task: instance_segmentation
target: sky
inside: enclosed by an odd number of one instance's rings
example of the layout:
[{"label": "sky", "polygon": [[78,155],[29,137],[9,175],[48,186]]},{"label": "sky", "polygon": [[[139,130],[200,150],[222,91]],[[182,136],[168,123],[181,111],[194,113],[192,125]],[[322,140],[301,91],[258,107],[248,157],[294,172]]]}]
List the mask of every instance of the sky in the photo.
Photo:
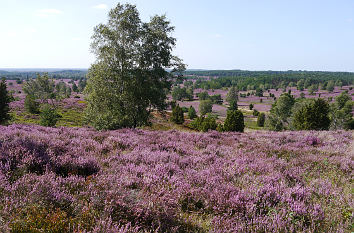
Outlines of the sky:
[{"label": "sky", "polygon": [[178,41],[173,53],[183,59],[190,69],[231,69],[254,70],[311,70],[334,71],[354,71],[354,0],[130,0],[124,1],[94,0],[0,0],[0,68],[88,68],[96,59],[90,52],[90,44],[94,26],[107,21],[107,15],[110,9],[116,6],[118,2],[135,4],[143,21],[147,21],[155,14],[165,14],[175,28],[174,36]]}]

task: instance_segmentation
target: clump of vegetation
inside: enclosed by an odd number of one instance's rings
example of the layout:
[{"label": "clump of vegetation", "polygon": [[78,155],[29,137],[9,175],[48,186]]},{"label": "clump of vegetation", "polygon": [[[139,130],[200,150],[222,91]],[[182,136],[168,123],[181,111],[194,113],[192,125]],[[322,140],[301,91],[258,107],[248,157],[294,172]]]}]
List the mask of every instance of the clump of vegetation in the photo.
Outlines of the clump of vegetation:
[{"label": "clump of vegetation", "polygon": [[213,103],[210,99],[206,100],[200,101],[199,107],[199,111],[201,115],[206,115],[204,114],[210,113],[212,112],[213,104]]},{"label": "clump of vegetation", "polygon": [[224,131],[230,131],[239,132],[243,132],[245,127],[244,122],[244,117],[242,112],[238,110],[229,110],[227,113],[226,119],[223,127]]},{"label": "clump of vegetation", "polygon": [[196,111],[194,107],[193,106],[189,106],[191,107],[188,109],[188,118],[193,120],[193,119],[197,117]]},{"label": "clump of vegetation", "polygon": [[36,100],[33,96],[29,95],[26,95],[24,105],[26,111],[33,114],[37,114],[40,113],[40,103],[36,101]]},{"label": "clump of vegetation", "polygon": [[[149,22],[141,22],[139,13],[134,5],[126,4],[119,4],[110,11],[108,23],[95,26],[91,47],[98,60],[90,68],[88,72],[88,80],[85,90],[87,103],[86,114],[86,121],[95,128],[101,130],[106,130],[147,125],[151,112],[155,109],[162,110],[167,107],[165,101],[167,92],[171,87],[171,82],[179,77],[185,66],[178,57],[172,55],[172,50],[177,40],[170,35],[175,30],[165,16],[153,16]],[[166,71],[169,67],[173,72]]]},{"label": "clump of vegetation", "polygon": [[218,125],[217,125],[215,117],[214,117],[210,115],[206,117],[204,116],[198,117],[195,119],[190,124],[191,128],[192,128],[199,131],[206,132],[210,130],[216,130]]},{"label": "clump of vegetation", "polygon": [[0,83],[0,124],[2,124],[9,120],[10,118],[9,112],[10,110],[9,105],[10,101],[10,97],[5,80],[6,79],[2,79],[2,80]]},{"label": "clump of vegetation", "polygon": [[45,104],[42,108],[41,110],[40,117],[40,125],[44,126],[51,127],[55,126],[58,120],[61,116],[58,114],[56,109],[50,105],[49,104]]},{"label": "clump of vegetation", "polygon": [[173,108],[172,113],[170,120],[175,123],[178,124],[183,124],[184,122],[184,113],[182,109],[179,105],[178,105]]},{"label": "clump of vegetation", "polygon": [[260,127],[264,127],[265,119],[265,114],[263,113],[259,113],[257,119],[257,126]]}]

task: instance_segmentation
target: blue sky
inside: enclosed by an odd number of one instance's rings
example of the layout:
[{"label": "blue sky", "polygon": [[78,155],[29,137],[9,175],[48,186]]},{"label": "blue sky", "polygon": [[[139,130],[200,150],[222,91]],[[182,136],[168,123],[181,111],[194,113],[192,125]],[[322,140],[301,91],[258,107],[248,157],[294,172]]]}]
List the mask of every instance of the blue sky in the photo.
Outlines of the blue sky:
[{"label": "blue sky", "polygon": [[[174,53],[182,58],[190,69],[230,69],[265,70],[309,70],[354,71],[354,0],[131,0],[119,2],[136,4],[143,21],[147,21],[153,14],[166,14],[176,28],[174,35],[178,40]],[[106,22],[108,10],[116,5],[119,1],[103,0],[0,0],[0,68],[88,68],[95,58],[88,50],[94,25]]]}]

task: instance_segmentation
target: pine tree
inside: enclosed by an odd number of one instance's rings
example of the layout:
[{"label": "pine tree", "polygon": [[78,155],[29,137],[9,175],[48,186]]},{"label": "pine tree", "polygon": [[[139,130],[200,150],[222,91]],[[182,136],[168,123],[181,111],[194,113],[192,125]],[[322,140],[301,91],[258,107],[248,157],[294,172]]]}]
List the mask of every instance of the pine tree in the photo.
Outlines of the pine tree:
[{"label": "pine tree", "polygon": [[231,110],[227,111],[227,116],[223,127],[224,131],[230,131],[243,132],[244,130],[245,125],[244,124],[244,117],[241,111],[238,110],[234,111]]}]

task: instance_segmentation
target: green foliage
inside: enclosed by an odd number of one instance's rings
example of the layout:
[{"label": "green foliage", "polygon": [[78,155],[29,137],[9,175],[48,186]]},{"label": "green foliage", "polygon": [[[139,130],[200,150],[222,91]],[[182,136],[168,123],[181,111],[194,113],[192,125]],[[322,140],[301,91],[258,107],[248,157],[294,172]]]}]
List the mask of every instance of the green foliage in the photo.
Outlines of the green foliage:
[{"label": "green foliage", "polygon": [[[172,82],[181,72],[185,67],[179,58],[172,55],[172,50],[177,40],[170,35],[174,30],[165,16],[154,16],[146,24],[140,20],[139,13],[134,5],[126,4],[119,4],[110,11],[107,24],[101,24],[95,27],[91,47],[96,56],[97,60],[90,68],[88,74],[88,79],[85,91],[88,104],[86,110],[86,121],[97,129],[104,130],[147,125],[152,110],[164,110],[167,106],[165,101]],[[168,72],[169,67],[172,71]]]},{"label": "green foliage", "polygon": [[211,100],[202,100],[204,101],[200,101],[199,107],[199,111],[201,115],[204,115],[208,113],[211,113],[212,111],[213,104]]},{"label": "green foliage", "polygon": [[221,105],[223,102],[223,100],[220,94],[218,94],[210,96],[210,100],[215,104],[217,104]]},{"label": "green foliage", "polygon": [[283,93],[276,101],[272,106],[270,113],[267,124],[270,129],[272,130],[279,131],[287,128],[289,123],[289,116],[290,118],[292,112],[291,110],[295,103],[295,100],[293,96],[288,93]]},{"label": "green foliage", "polygon": [[261,97],[263,97],[263,89],[259,88],[257,88],[256,91],[256,96]]},{"label": "green foliage", "polygon": [[197,117],[196,111],[194,107],[193,106],[189,106],[191,107],[188,109],[188,117],[189,119],[193,119]]},{"label": "green foliage", "polygon": [[254,106],[252,103],[250,104],[249,105],[249,110],[253,110]]},{"label": "green foliage", "polygon": [[182,108],[181,109],[179,105],[178,105],[173,108],[172,113],[170,120],[175,123],[178,124],[183,124],[184,122],[184,114]]},{"label": "green foliage", "polygon": [[305,101],[293,114],[293,118],[292,123],[293,127],[297,130],[327,130],[330,124],[330,120],[328,115],[329,113],[329,104],[323,99],[319,98],[319,99],[309,101]]},{"label": "green foliage", "polygon": [[230,105],[228,109],[229,110],[238,110],[238,105],[236,100],[235,100],[231,102],[230,101]]},{"label": "green foliage", "polygon": [[9,105],[10,101],[10,97],[8,92],[7,90],[7,86],[4,78],[2,80],[0,83],[0,124],[2,124],[6,122],[6,121],[10,119],[9,111],[10,111]]},{"label": "green foliage", "polygon": [[264,113],[260,113],[259,115],[258,113],[257,122],[257,126],[260,127],[264,127],[265,119],[265,114]]},{"label": "green foliage", "polygon": [[236,86],[232,86],[229,90],[226,97],[226,101],[229,102],[230,106],[232,102],[236,102],[237,104],[238,98],[238,91]]},{"label": "green foliage", "polygon": [[326,90],[330,92],[333,92],[335,85],[334,81],[332,80],[331,80],[327,83],[326,88]]},{"label": "green foliage", "polygon": [[57,112],[55,108],[47,104],[46,104],[42,107],[40,115],[40,125],[50,127],[56,126],[55,125],[60,117],[61,117]]},{"label": "green foliage", "polygon": [[227,113],[226,119],[224,123],[224,128],[223,126],[224,131],[230,131],[243,132],[244,130],[245,125],[244,124],[244,117],[241,111],[237,110],[236,111],[228,110]]},{"label": "green foliage", "polygon": [[330,128],[334,130],[341,129],[351,129],[352,114],[353,102],[347,91],[346,91],[337,96],[336,99],[335,103],[331,104],[330,109],[330,114],[331,124]]},{"label": "green foliage", "polygon": [[194,129],[204,132],[206,132],[210,130],[216,130],[218,126],[214,117],[210,116],[206,117],[202,116],[201,117],[197,117],[195,120],[190,123],[190,126]]},{"label": "green foliage", "polygon": [[40,105],[33,96],[29,95],[28,94],[25,98],[24,105],[26,111],[33,114],[38,114],[40,111]]},{"label": "green foliage", "polygon": [[56,99],[57,95],[54,90],[55,85],[53,80],[49,78],[48,74],[46,72],[45,74],[41,76],[42,75],[38,74],[36,79],[31,79],[24,84],[23,89],[26,94],[32,96],[32,97],[41,101],[41,103],[48,103],[48,101],[52,101],[50,102],[53,103],[53,100]]},{"label": "green foliage", "polygon": [[78,91],[79,93],[79,90],[75,82],[74,82],[72,86],[72,91],[77,93]]},{"label": "green foliage", "polygon": [[304,89],[304,81],[305,80],[301,79],[297,82],[297,90],[303,91]]},{"label": "green foliage", "polygon": [[203,91],[205,92],[201,92],[197,94],[197,95],[200,101],[201,100],[206,100],[210,99],[210,97],[207,91]]},{"label": "green foliage", "polygon": [[252,115],[254,116],[258,116],[259,115],[259,111],[255,109],[254,108]]},{"label": "green foliage", "polygon": [[178,101],[176,100],[180,101],[186,99],[191,101],[194,98],[193,89],[184,87],[182,88],[178,86],[177,86],[173,88],[172,92],[172,96],[173,100]]}]

